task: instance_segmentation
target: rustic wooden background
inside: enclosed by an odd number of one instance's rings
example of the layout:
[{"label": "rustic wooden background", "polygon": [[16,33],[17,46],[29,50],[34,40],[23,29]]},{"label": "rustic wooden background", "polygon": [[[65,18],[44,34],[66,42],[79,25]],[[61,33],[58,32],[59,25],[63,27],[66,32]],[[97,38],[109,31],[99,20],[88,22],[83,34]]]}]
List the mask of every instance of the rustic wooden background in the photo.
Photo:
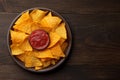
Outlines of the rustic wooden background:
[{"label": "rustic wooden background", "polygon": [[[0,0],[0,80],[120,80],[120,0]],[[11,58],[8,51],[7,46],[6,40],[7,38],[7,31],[12,20],[22,11],[33,7],[44,7],[52,9],[56,11],[62,15],[68,22],[72,31],[73,39],[73,43],[69,58],[66,62],[64,62],[66,63],[56,70],[52,72],[40,74],[33,73],[26,71],[18,66]]]}]

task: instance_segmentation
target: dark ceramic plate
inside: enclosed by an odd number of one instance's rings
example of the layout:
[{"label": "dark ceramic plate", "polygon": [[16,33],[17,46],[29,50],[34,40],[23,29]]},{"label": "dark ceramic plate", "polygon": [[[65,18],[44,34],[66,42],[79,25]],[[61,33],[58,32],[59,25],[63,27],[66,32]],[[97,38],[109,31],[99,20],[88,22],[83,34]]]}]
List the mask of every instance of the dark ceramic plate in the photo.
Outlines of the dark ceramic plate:
[{"label": "dark ceramic plate", "polygon": [[[33,72],[38,72],[38,73],[51,71],[55,69],[63,63],[67,58],[69,56],[72,43],[72,36],[70,28],[67,22],[66,21],[61,15],[54,11],[50,9],[46,8],[36,7],[38,8],[34,8],[28,9],[22,12],[17,16],[15,18],[12,22],[8,30],[7,39],[7,43],[9,51],[10,54],[13,60],[21,67],[26,70]],[[11,55],[11,51],[10,47],[11,43],[10,30],[13,29],[13,26],[16,21],[21,15],[22,13],[28,11],[28,10],[31,11],[35,9],[40,9],[46,11],[51,11],[53,15],[57,16],[61,18],[64,23],[65,21],[66,27],[65,25],[67,32],[67,36],[68,38],[67,39],[68,45],[64,53],[65,53],[66,57],[65,58],[61,58],[55,65],[51,66],[48,67],[40,70],[37,70],[37,71],[32,68],[26,68],[24,65],[24,63],[17,59],[15,56]]]}]

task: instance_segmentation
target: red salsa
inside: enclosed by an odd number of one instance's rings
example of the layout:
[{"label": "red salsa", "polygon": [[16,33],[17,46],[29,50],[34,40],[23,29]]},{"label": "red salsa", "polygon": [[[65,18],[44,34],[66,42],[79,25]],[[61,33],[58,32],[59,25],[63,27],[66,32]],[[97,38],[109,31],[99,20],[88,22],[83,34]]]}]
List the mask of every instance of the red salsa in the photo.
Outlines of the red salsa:
[{"label": "red salsa", "polygon": [[34,49],[41,50],[45,49],[49,44],[50,40],[49,41],[49,36],[47,32],[43,30],[36,30],[32,32],[29,37],[29,41],[31,45]]}]

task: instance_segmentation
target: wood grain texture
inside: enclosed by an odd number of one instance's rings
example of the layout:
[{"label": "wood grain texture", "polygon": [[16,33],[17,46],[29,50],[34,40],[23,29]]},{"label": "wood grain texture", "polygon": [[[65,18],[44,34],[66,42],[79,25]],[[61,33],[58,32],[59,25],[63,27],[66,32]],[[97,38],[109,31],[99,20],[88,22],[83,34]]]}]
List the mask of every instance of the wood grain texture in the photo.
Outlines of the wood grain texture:
[{"label": "wood grain texture", "polygon": [[115,13],[119,12],[119,6],[120,8],[119,1],[120,0],[96,0],[98,1],[94,0],[55,0],[49,1],[51,0],[47,1],[49,0],[35,0],[31,1],[27,0],[22,1],[16,0],[5,0],[5,1],[7,5],[5,5],[7,13],[8,12],[20,12],[26,9],[33,7],[45,7],[53,9],[57,11],[57,12],[64,13],[74,13],[72,12],[77,13],[86,14],[101,13],[112,13],[116,12]]},{"label": "wood grain texture", "polygon": [[4,12],[5,11],[4,6],[4,1],[2,0],[0,0],[0,12]]},{"label": "wood grain texture", "polygon": [[[37,79],[44,80],[119,80],[120,72],[120,1],[118,0],[61,0],[54,0],[50,1],[44,0],[36,0],[32,1],[26,0],[22,1],[18,0],[1,0],[0,4],[2,4],[2,6],[0,6],[0,80],[39,80]],[[37,7],[35,6],[40,7],[38,6],[46,7],[50,8],[58,12],[66,19],[69,24],[72,31],[73,38],[73,42],[71,52],[71,54],[68,59],[64,64],[54,71],[52,72],[40,74],[32,73],[24,70],[14,63],[9,54],[7,47],[6,38],[7,40],[7,33],[9,26],[12,21],[18,14],[20,12],[24,10],[33,7]]]}]

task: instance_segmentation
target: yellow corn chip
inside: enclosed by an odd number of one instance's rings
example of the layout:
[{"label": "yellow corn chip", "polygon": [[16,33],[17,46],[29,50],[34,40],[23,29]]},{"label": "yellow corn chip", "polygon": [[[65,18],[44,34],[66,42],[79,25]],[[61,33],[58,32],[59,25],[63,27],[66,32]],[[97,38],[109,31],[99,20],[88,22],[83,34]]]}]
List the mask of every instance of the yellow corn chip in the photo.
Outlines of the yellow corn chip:
[{"label": "yellow corn chip", "polygon": [[49,14],[42,19],[40,23],[42,27],[48,27],[52,29],[53,28],[54,28],[59,25],[62,20],[58,17],[56,16],[52,16],[51,12],[49,12]]},{"label": "yellow corn chip", "polygon": [[42,51],[34,51],[35,57],[40,58],[53,58],[53,56],[50,51],[49,49],[46,49]]},{"label": "yellow corn chip", "polygon": [[29,67],[42,66],[42,62],[37,58],[31,55],[27,55],[25,58],[25,66],[28,67]]},{"label": "yellow corn chip", "polygon": [[57,44],[50,49],[52,54],[55,58],[60,57],[65,57],[65,55],[62,50],[59,44]]},{"label": "yellow corn chip", "polygon": [[50,32],[49,37],[50,35],[50,43],[48,47],[49,48],[53,46],[60,40],[60,36],[54,32]]},{"label": "yellow corn chip", "polygon": [[35,23],[32,23],[31,27],[31,31],[37,30],[41,28],[40,27],[37,23],[33,22]]},{"label": "yellow corn chip", "polygon": [[44,11],[37,9],[33,10],[30,14],[30,16],[31,16],[33,21],[36,22],[40,22],[43,17],[44,17],[47,12],[48,11]]},{"label": "yellow corn chip", "polygon": [[33,62],[34,67],[38,66],[42,66],[43,64],[42,63],[38,58],[34,57]]},{"label": "yellow corn chip", "polygon": [[31,29],[32,31],[40,29],[45,31],[48,32],[50,31],[50,28],[48,27],[43,27],[38,23],[33,23],[31,27]]},{"label": "yellow corn chip", "polygon": [[13,26],[14,29],[20,31],[30,34],[32,31],[31,29],[32,21],[28,20],[21,23],[22,24],[17,24]]},{"label": "yellow corn chip", "polygon": [[25,54],[23,53],[24,54],[16,55],[17,58],[23,62],[24,62],[25,58]]},{"label": "yellow corn chip", "polygon": [[53,58],[51,61],[52,66],[53,65],[57,64],[56,63],[56,62]]},{"label": "yellow corn chip", "polygon": [[29,11],[23,13],[22,14],[15,23],[15,24],[19,24],[29,19],[30,19],[29,12]]},{"label": "yellow corn chip", "polygon": [[43,68],[40,66],[35,66],[35,70],[39,70]]},{"label": "yellow corn chip", "polygon": [[61,46],[62,51],[64,52],[68,45],[67,41],[66,43],[65,41]]},{"label": "yellow corn chip", "polygon": [[41,58],[42,63],[43,62],[51,60],[50,58]]},{"label": "yellow corn chip", "polygon": [[40,29],[44,30],[48,33],[49,33],[51,29],[48,27],[40,27]]},{"label": "yellow corn chip", "polygon": [[65,26],[65,23],[61,23],[56,29],[55,32],[60,36],[65,39],[67,39],[67,34]]},{"label": "yellow corn chip", "polygon": [[12,55],[19,55],[24,53],[24,51],[19,48],[20,47],[15,45],[15,44],[13,44],[10,46]]},{"label": "yellow corn chip", "polygon": [[29,36],[24,33],[11,30],[10,31],[12,43],[21,43]]},{"label": "yellow corn chip", "polygon": [[25,57],[28,56],[34,56],[34,52],[32,51],[26,51],[25,53]]},{"label": "yellow corn chip", "polygon": [[64,43],[65,39],[61,38],[60,37],[59,44],[62,45]]},{"label": "yellow corn chip", "polygon": [[25,59],[25,67],[34,67],[33,64],[33,57],[31,56],[26,56]]},{"label": "yellow corn chip", "polygon": [[47,67],[51,65],[51,62],[49,61],[45,61],[47,62],[43,62],[43,68]]},{"label": "yellow corn chip", "polygon": [[25,39],[21,45],[20,44],[20,48],[24,51],[32,51],[33,50],[28,40],[29,39]]}]

